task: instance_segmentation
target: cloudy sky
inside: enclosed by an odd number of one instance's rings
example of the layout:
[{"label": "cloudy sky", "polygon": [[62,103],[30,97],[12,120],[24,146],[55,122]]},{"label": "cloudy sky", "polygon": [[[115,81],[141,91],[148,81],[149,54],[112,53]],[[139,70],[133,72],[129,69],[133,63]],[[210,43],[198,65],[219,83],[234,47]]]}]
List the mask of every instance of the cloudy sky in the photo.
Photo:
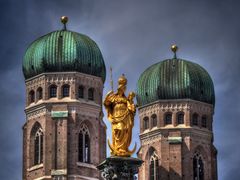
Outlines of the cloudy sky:
[{"label": "cloudy sky", "polygon": [[[21,180],[22,156],[22,126],[25,121],[24,109],[25,99],[25,86],[21,66],[24,53],[28,45],[38,37],[54,30],[63,28],[58,18],[66,14],[69,18],[68,29],[86,34],[96,41],[100,48],[104,57],[107,68],[111,65],[113,68],[115,84],[119,75],[125,73],[130,82],[128,88],[130,90],[135,90],[138,77],[146,68],[152,64],[173,56],[169,48],[171,44],[176,43],[179,47],[178,57],[196,62],[204,67],[212,77],[215,86],[216,100],[214,122],[215,144],[219,152],[218,157],[219,180],[239,180],[240,174],[239,168],[240,162],[240,82],[240,52],[239,48],[240,36],[240,10],[239,12],[240,2],[229,0],[144,0],[52,0],[0,0],[0,30],[1,34],[0,47],[0,114],[0,179],[7,180]],[[134,129],[134,140],[138,140],[138,122]],[[110,89],[108,74],[104,94]]]}]

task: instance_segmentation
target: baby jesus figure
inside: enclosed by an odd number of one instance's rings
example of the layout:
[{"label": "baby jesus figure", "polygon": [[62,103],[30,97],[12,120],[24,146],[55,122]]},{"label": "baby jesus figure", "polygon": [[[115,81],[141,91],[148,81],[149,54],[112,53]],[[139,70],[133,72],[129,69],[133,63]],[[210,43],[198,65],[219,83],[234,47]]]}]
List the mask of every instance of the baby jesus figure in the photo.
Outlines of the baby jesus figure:
[{"label": "baby jesus figure", "polygon": [[130,112],[132,113],[133,117],[134,117],[136,110],[136,104],[135,106],[134,101],[135,93],[134,92],[130,92],[127,98],[128,99],[127,104],[127,106]]}]

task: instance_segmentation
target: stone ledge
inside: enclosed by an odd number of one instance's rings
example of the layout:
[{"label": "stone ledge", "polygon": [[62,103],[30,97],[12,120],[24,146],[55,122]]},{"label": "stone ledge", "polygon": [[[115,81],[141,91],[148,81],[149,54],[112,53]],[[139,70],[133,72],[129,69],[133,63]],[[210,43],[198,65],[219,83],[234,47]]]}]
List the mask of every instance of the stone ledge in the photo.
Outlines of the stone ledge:
[{"label": "stone ledge", "polygon": [[43,163],[37,165],[35,165],[30,168],[29,168],[26,170],[30,172],[31,171],[33,171],[37,169],[43,168]]},{"label": "stone ledge", "polygon": [[55,176],[62,175],[67,175],[67,169],[56,169],[58,170],[52,169],[51,171],[51,175]]},{"label": "stone ledge", "polygon": [[51,176],[44,176],[40,177],[33,180],[42,180],[51,179],[53,177]]},{"label": "stone ledge", "polygon": [[77,162],[77,166],[90,168],[93,169],[97,170],[97,167],[95,165],[81,162]]}]

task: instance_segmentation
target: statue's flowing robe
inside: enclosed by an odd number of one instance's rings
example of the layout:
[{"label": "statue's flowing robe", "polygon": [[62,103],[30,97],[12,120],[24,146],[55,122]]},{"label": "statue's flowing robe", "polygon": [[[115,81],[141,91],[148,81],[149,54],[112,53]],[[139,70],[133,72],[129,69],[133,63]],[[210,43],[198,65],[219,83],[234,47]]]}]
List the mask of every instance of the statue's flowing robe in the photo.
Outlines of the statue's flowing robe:
[{"label": "statue's flowing robe", "polygon": [[135,110],[133,110],[126,97],[124,94],[120,96],[111,92],[109,93],[108,93],[104,101],[104,105],[107,111],[109,121],[111,122],[112,126],[112,145],[117,152],[118,153],[124,153],[129,151],[128,148],[131,142],[132,135],[133,121]]}]

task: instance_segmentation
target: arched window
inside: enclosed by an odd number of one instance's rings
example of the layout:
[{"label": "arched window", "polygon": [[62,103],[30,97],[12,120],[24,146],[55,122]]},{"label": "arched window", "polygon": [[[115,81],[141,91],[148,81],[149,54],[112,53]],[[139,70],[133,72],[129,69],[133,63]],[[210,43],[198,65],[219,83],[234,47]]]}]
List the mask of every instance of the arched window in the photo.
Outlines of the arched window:
[{"label": "arched window", "polygon": [[78,150],[79,150],[78,154],[78,158],[79,162],[90,163],[90,136],[89,131],[86,125],[84,124],[83,124],[80,129],[79,136],[79,146]]},{"label": "arched window", "polygon": [[157,115],[155,114],[154,113],[151,117],[151,119],[152,127],[156,127],[157,125]]},{"label": "arched window", "polygon": [[204,180],[204,165],[201,155],[200,155],[197,153],[196,153],[193,158],[193,180]]},{"label": "arched window", "polygon": [[33,165],[37,165],[43,163],[43,132],[41,127],[39,123],[36,123],[33,127],[31,134],[32,138],[31,144],[32,143],[34,144],[30,145],[33,147]]},{"label": "arched window", "polygon": [[197,126],[198,124],[198,114],[196,113],[194,113],[192,117],[192,124]]},{"label": "arched window", "polygon": [[203,117],[202,115],[201,126],[205,128],[207,127],[207,116],[205,114]]},{"label": "arched window", "polygon": [[84,88],[81,84],[78,89],[78,98],[84,98]]},{"label": "arched window", "polygon": [[149,118],[148,117],[144,117],[143,120],[143,128],[144,130],[149,129]]},{"label": "arched window", "polygon": [[62,97],[64,98],[65,97],[69,97],[69,92],[70,86],[67,84],[66,84],[62,86]]},{"label": "arched window", "polygon": [[49,97],[52,98],[57,97],[57,86],[55,85],[51,85],[49,89]]},{"label": "arched window", "polygon": [[177,124],[184,124],[184,113],[180,112],[179,114],[178,112],[177,119]]},{"label": "arched window", "polygon": [[153,180],[158,180],[159,178],[159,166],[158,157],[155,151],[154,151],[151,156],[150,159],[149,175],[150,178],[148,179]]},{"label": "arched window", "polygon": [[29,103],[33,103],[35,100],[35,94],[34,90],[31,90],[29,93]]},{"label": "arched window", "polygon": [[165,116],[165,125],[173,124],[172,123],[172,114],[171,113],[167,113]]},{"label": "arched window", "polygon": [[93,88],[89,88],[88,91],[88,99],[90,100],[94,100],[94,89]]},{"label": "arched window", "polygon": [[41,87],[40,86],[37,90],[37,100],[41,100],[43,97],[43,91]]}]

